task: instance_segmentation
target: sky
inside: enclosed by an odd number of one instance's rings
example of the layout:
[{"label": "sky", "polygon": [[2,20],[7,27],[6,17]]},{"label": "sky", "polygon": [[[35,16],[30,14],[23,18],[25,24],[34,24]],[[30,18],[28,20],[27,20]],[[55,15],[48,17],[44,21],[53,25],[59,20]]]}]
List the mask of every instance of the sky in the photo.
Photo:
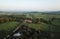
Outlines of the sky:
[{"label": "sky", "polygon": [[59,11],[60,9],[60,0],[0,0],[0,10],[7,11]]}]

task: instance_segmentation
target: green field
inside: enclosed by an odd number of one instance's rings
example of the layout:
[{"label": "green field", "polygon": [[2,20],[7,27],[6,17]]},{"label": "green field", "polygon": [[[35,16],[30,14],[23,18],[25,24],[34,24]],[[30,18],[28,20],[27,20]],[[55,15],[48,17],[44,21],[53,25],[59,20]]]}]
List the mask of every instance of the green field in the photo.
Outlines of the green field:
[{"label": "green field", "polygon": [[35,24],[33,23],[28,23],[24,24],[34,29],[39,30],[43,30],[48,31],[48,25],[44,23]]},{"label": "green field", "polygon": [[18,22],[5,22],[7,23],[0,24],[0,30],[7,30],[8,31],[14,29],[18,24]]},{"label": "green field", "polygon": [[[31,24],[27,23],[24,25],[28,25],[27,26],[37,30],[40,30],[49,31],[49,27],[50,25],[43,23],[38,24],[30,23]],[[60,27],[58,26],[51,26],[51,32],[60,32]]]}]

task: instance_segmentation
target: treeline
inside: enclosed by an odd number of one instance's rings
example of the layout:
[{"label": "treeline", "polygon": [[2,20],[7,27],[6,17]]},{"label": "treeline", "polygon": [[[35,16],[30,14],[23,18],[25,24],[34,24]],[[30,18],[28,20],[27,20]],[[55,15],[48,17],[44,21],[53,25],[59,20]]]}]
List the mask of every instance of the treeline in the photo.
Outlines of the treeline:
[{"label": "treeline", "polygon": [[38,23],[43,22],[48,24],[49,23],[56,19],[58,20],[59,19],[60,19],[60,18],[53,18],[49,18],[49,20],[45,20],[44,18],[29,18],[25,15],[2,15],[4,16],[0,16],[0,23],[3,23],[13,21],[22,22],[24,20],[31,20],[33,24],[34,23]]},{"label": "treeline", "polygon": [[0,18],[0,23],[3,23],[13,21],[21,22],[26,19],[29,19],[25,16],[27,15],[1,15]]},{"label": "treeline", "polygon": [[16,20],[16,18],[10,18],[6,17],[6,18],[1,17],[0,19],[0,23],[3,23],[11,21]]}]

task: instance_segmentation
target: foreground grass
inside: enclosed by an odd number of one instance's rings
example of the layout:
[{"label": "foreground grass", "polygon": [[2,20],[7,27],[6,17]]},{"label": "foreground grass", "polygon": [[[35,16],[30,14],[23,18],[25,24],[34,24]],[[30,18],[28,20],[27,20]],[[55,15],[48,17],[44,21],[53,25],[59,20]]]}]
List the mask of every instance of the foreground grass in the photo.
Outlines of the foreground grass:
[{"label": "foreground grass", "polygon": [[7,31],[14,29],[18,24],[18,22],[8,22],[6,23],[0,24],[0,31],[3,30],[7,30],[5,31],[9,30]]}]

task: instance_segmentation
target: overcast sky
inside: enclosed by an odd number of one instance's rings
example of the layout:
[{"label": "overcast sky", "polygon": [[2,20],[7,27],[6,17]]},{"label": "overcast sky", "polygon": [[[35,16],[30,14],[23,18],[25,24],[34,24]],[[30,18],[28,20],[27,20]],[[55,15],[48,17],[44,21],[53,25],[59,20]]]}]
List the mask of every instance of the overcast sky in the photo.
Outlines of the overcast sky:
[{"label": "overcast sky", "polygon": [[11,10],[15,10],[28,11],[33,11],[31,10],[36,11],[55,11],[56,9],[56,11],[60,10],[60,0],[0,0],[0,10],[5,10],[5,11],[9,10],[7,11]]}]

